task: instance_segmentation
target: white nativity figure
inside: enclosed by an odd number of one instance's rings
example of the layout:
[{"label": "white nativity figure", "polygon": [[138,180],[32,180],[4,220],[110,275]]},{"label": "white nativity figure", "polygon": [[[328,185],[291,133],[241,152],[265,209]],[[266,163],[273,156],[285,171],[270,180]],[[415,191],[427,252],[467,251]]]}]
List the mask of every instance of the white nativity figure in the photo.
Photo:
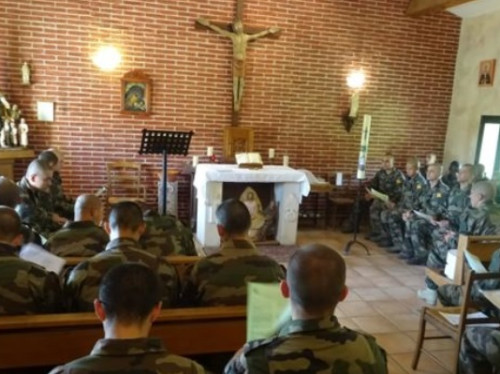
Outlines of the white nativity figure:
[{"label": "white nativity figure", "polygon": [[18,133],[18,129],[15,123],[16,122],[11,122],[11,130],[10,134],[11,138],[11,145],[15,147],[18,146],[18,136],[17,138]]},{"label": "white nativity figure", "polygon": [[21,147],[27,147],[28,145],[28,136],[29,128],[24,118],[21,118],[19,126],[19,142]]},{"label": "white nativity figure", "polygon": [[4,148],[6,147],[5,136],[5,126],[1,126],[3,127],[0,130],[0,148]]}]

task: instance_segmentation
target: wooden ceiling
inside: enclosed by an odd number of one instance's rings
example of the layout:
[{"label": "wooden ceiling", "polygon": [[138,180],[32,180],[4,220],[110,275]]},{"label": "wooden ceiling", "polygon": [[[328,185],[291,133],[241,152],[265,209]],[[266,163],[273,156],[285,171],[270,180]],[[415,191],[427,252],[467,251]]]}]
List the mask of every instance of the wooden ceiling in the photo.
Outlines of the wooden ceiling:
[{"label": "wooden ceiling", "polygon": [[456,6],[471,2],[476,0],[411,0],[408,8],[406,12],[407,15],[414,17],[436,13]]}]

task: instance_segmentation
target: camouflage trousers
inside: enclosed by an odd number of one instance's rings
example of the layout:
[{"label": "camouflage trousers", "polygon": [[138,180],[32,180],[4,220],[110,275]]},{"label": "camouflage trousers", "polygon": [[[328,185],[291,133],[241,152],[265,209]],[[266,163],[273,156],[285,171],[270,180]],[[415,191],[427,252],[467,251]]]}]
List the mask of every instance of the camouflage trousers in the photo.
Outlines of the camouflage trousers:
[{"label": "camouflage trousers", "polygon": [[[437,288],[438,298],[440,302],[443,306],[457,306],[461,305],[463,296],[463,290],[462,286],[458,285],[450,284],[442,285]],[[435,287],[430,287],[428,282],[427,287],[435,289],[436,285],[432,282]],[[426,281],[427,282],[427,278]]]},{"label": "camouflage trousers", "polygon": [[426,220],[413,217],[405,222],[405,233],[402,250],[402,253],[406,254],[408,257],[425,258],[428,256],[431,240],[432,231],[434,230],[434,226]]},{"label": "camouflage trousers", "polygon": [[485,327],[473,327],[465,330],[461,344],[459,358],[459,366],[461,374],[500,373],[500,331]]},{"label": "camouflage trousers", "polygon": [[[435,229],[431,232],[432,242],[427,260],[426,266],[429,268],[438,269],[444,269],[446,266],[447,252],[455,247],[453,241],[445,241],[443,237],[444,237],[445,230]],[[437,285],[428,278],[426,277],[425,281],[428,288],[437,289]]]},{"label": "camouflage trousers", "polygon": [[392,240],[394,246],[403,247],[404,231],[404,222],[402,216],[403,210],[399,209],[387,209],[382,211],[381,216],[382,227],[386,236]]},{"label": "camouflage trousers", "polygon": [[372,203],[369,210],[371,230],[372,234],[377,234],[384,235],[384,230],[382,226],[382,219],[381,214],[386,208],[385,203],[380,200],[375,199]]}]

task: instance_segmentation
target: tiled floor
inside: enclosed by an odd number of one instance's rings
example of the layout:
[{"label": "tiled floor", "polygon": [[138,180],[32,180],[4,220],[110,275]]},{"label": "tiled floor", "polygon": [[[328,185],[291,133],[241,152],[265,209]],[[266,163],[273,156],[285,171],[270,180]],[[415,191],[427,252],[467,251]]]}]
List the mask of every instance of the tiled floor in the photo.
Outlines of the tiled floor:
[{"label": "tiled floor", "polygon": [[[453,344],[451,340],[443,339],[426,342],[425,347],[434,352],[439,364],[424,353],[421,357],[417,371],[412,371],[411,366],[418,329],[420,309],[424,304],[416,296],[416,290],[424,286],[424,267],[407,265],[395,255],[391,255],[370,241],[364,240],[362,233],[358,238],[369,247],[371,255],[367,256],[363,248],[356,245],[352,246],[350,254],[344,257],[348,267],[347,282],[350,292],[346,300],[338,305],[336,313],[341,323],[349,327],[367,332],[375,336],[378,342],[388,352],[389,374],[425,373],[440,374],[450,374],[453,366]],[[303,229],[299,231],[298,244],[315,243],[322,243],[342,252],[347,242],[352,239],[352,235],[331,231]]]}]

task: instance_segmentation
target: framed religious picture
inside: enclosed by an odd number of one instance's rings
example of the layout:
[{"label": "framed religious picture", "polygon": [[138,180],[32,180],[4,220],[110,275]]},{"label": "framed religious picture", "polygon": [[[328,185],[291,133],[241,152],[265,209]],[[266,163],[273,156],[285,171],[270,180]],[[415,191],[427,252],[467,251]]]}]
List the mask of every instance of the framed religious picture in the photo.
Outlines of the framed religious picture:
[{"label": "framed religious picture", "polygon": [[148,115],[151,111],[151,95],[152,83],[150,78],[140,70],[134,70],[125,74],[121,79],[121,112],[124,113]]},{"label": "framed religious picture", "polygon": [[235,153],[247,153],[253,151],[254,141],[254,133],[253,129],[249,128],[235,127],[224,127],[224,141],[223,156],[227,162],[235,162]]},{"label": "framed religious picture", "polygon": [[479,86],[493,86],[494,80],[496,63],[496,59],[492,59],[490,60],[484,60],[480,62],[479,71],[479,80],[478,82]]}]

